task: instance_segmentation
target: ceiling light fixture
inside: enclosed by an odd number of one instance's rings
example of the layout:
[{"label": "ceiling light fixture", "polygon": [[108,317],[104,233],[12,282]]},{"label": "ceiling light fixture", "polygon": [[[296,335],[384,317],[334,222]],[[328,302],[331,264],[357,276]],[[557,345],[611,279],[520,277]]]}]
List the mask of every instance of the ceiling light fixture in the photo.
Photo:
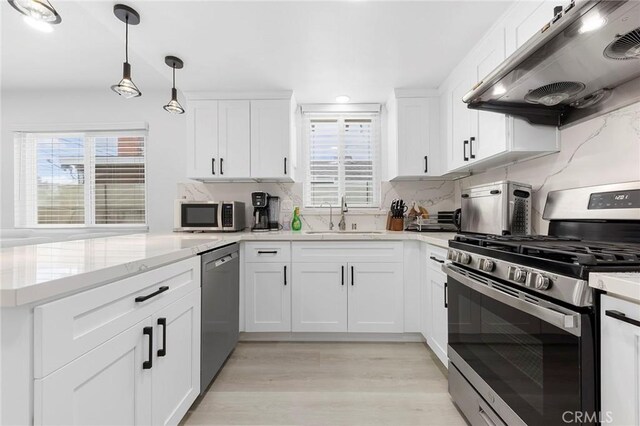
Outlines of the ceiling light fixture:
[{"label": "ceiling light fixture", "polygon": [[23,16],[23,19],[26,24],[35,29],[42,32],[49,33],[53,31],[54,27],[50,24],[46,22],[38,20],[35,19],[29,16]]},{"label": "ceiling light fixture", "polygon": [[583,20],[582,24],[579,30],[580,34],[594,31],[600,28],[606,24],[606,19],[597,13]]},{"label": "ceiling light fixture", "polygon": [[350,97],[346,95],[340,95],[335,98],[335,99],[337,103],[346,103],[350,101]]},{"label": "ceiling light fixture", "polygon": [[135,10],[125,5],[118,4],[114,6],[114,15],[120,20],[126,24],[125,41],[125,61],[123,65],[123,77],[118,84],[111,86],[111,90],[128,99],[141,96],[141,92],[133,82],[131,79],[131,67],[128,61],[128,25],[137,25],[140,21],[140,16]]},{"label": "ceiling light fixture", "polygon": [[168,66],[172,68],[172,80],[171,101],[162,107],[168,112],[174,114],[183,114],[185,111],[183,107],[180,104],[177,99],[177,90],[175,86],[175,70],[183,68],[184,64],[182,60],[174,56],[165,56],[165,62]]},{"label": "ceiling light fixture", "polygon": [[30,18],[35,21],[48,24],[59,24],[61,21],[61,17],[48,0],[8,0],[9,4],[15,9],[26,17]]}]

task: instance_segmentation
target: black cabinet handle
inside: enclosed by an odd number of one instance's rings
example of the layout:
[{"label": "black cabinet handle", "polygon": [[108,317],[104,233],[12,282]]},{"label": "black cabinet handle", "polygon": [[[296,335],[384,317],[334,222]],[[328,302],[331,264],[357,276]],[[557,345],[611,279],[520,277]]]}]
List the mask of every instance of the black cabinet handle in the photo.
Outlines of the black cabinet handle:
[{"label": "black cabinet handle", "polygon": [[220,158],[220,175],[221,175],[225,174],[223,172],[223,158]]},{"label": "black cabinet handle", "polygon": [[277,254],[277,251],[276,250],[266,251],[260,251],[259,249],[258,254]]},{"label": "black cabinet handle", "polygon": [[143,369],[151,369],[152,367],[152,360],[153,352],[152,354],[153,338],[153,327],[149,326],[143,328],[143,335],[148,335],[149,337],[148,357],[148,361],[143,361]]},{"label": "black cabinet handle", "polygon": [[430,256],[430,259],[440,263],[443,264],[444,264],[444,260],[441,260],[437,258],[434,256]]},{"label": "black cabinet handle", "polygon": [[448,297],[447,286],[447,282],[445,282],[444,285],[444,307],[447,308],[448,308]]},{"label": "black cabinet handle", "polygon": [[288,158],[284,157],[284,173],[286,176],[287,172],[287,159]]},{"label": "black cabinet handle", "polygon": [[629,318],[624,313],[614,310],[607,310],[606,312],[605,310],[605,315],[621,321],[635,326],[640,327],[640,321],[635,319]]},{"label": "black cabinet handle", "polygon": [[428,156],[425,155],[424,158],[425,162],[425,166],[424,173],[427,173],[428,171]]},{"label": "black cabinet handle", "polygon": [[284,269],[284,284],[286,287],[287,283],[287,267],[285,264]]},{"label": "black cabinet handle", "polygon": [[474,142],[476,138],[474,137],[470,137],[469,144],[469,155],[471,159],[475,159],[476,157],[474,153],[473,152],[473,142]]},{"label": "black cabinet handle", "polygon": [[463,145],[463,160],[465,161],[469,161],[469,157],[467,155],[467,150],[466,148],[469,143],[469,141],[468,140],[464,140]]},{"label": "black cabinet handle", "polygon": [[163,338],[163,345],[162,349],[158,349],[157,354],[158,357],[164,357],[166,354],[167,341],[166,332],[167,325],[166,318],[158,318],[157,323],[158,325],[163,327],[162,340]]},{"label": "black cabinet handle", "polygon": [[217,174],[215,172],[215,158],[212,158],[211,167],[211,171],[212,175],[213,175]]},{"label": "black cabinet handle", "polygon": [[169,290],[169,286],[160,286],[158,290],[154,292],[144,296],[139,296],[135,298],[135,302],[143,302],[160,294],[168,290]]},{"label": "black cabinet handle", "polygon": [[344,286],[344,265],[342,265],[341,268],[341,285]]},{"label": "black cabinet handle", "polygon": [[351,266],[351,284],[353,287],[354,283],[354,266]]}]

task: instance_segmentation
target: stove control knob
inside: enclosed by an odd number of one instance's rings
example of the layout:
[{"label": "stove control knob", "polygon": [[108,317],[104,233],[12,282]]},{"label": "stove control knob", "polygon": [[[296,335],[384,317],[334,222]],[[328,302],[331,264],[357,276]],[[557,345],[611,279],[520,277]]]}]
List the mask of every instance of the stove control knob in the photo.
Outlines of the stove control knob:
[{"label": "stove control knob", "polygon": [[471,257],[469,254],[465,253],[460,253],[459,258],[460,263],[465,264],[469,264],[471,261]]},{"label": "stove control knob", "polygon": [[492,260],[486,259],[482,259],[480,263],[480,269],[483,271],[488,272],[492,272],[495,268],[495,264]]},{"label": "stove control knob", "polygon": [[535,288],[539,290],[545,290],[549,288],[551,284],[551,280],[547,277],[543,275],[539,275],[536,277],[535,284]]},{"label": "stove control knob", "polygon": [[451,261],[456,261],[458,256],[458,252],[457,251],[453,249],[449,249],[447,253],[447,259]]},{"label": "stove control knob", "polygon": [[526,271],[522,269],[518,268],[514,270],[513,278],[514,280],[519,283],[523,283],[526,281],[527,275]]}]

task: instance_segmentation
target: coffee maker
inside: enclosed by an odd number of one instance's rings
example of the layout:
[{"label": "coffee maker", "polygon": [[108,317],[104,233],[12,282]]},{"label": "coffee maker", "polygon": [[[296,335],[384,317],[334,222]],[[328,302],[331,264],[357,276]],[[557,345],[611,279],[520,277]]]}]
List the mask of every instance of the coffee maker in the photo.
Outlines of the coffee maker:
[{"label": "coffee maker", "polygon": [[265,192],[253,192],[251,196],[254,209],[253,214],[253,220],[254,224],[251,231],[259,232],[263,231],[276,230],[280,230],[279,219],[280,201],[279,197],[271,196]]}]

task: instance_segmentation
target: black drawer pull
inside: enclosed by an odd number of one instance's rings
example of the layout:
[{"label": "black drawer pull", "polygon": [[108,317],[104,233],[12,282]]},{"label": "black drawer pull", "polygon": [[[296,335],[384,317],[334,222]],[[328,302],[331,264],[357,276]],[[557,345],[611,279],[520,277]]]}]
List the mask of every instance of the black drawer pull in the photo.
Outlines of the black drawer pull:
[{"label": "black drawer pull", "polygon": [[424,173],[428,173],[428,156],[424,156],[425,164],[425,166]]},{"label": "black drawer pull", "polygon": [[285,264],[284,269],[284,284],[286,287],[287,283],[287,267]]},{"label": "black drawer pull", "polygon": [[473,152],[473,142],[475,141],[475,137],[470,137],[469,148],[469,155],[471,159],[475,159],[476,157],[474,153]]},{"label": "black drawer pull", "polygon": [[212,158],[211,169],[212,175],[213,175],[217,174],[215,172],[215,158]]},{"label": "black drawer pull", "polygon": [[166,354],[167,342],[166,331],[167,325],[166,318],[158,318],[157,323],[159,325],[163,327],[163,334],[162,332],[163,340],[163,347],[157,351],[157,356],[160,357],[164,357]]},{"label": "black drawer pull", "polygon": [[605,315],[621,321],[635,326],[640,327],[640,321],[635,319],[629,318],[624,313],[614,310],[607,310],[606,312],[605,310]]},{"label": "black drawer pull", "polygon": [[341,267],[341,285],[344,286],[344,268],[345,268],[343,264]]},{"label": "black drawer pull", "polygon": [[223,172],[223,158],[220,158],[220,175],[221,175],[225,174]]},{"label": "black drawer pull", "polygon": [[148,335],[149,337],[148,357],[148,361],[143,361],[143,369],[151,369],[152,367],[152,360],[153,352],[152,354],[153,340],[153,327],[149,326],[143,328],[143,335]]},{"label": "black drawer pull", "polygon": [[284,174],[287,175],[287,159],[288,158],[284,157]]},{"label": "black drawer pull", "polygon": [[443,264],[444,264],[444,260],[441,260],[437,258],[434,256],[430,256],[430,259],[440,263]]},{"label": "black drawer pull", "polygon": [[160,294],[168,290],[169,290],[169,286],[160,286],[158,290],[154,292],[144,296],[139,296],[135,298],[135,302],[143,302]]},{"label": "black drawer pull", "polygon": [[351,284],[353,287],[354,283],[354,266],[351,266]]},{"label": "black drawer pull", "polygon": [[469,143],[469,141],[468,140],[464,140],[463,145],[463,160],[465,161],[469,161],[469,157],[467,155],[467,146]]},{"label": "black drawer pull", "polygon": [[445,282],[444,285],[444,307],[447,308],[448,308],[448,297],[447,286],[447,282]]},{"label": "black drawer pull", "polygon": [[259,249],[258,254],[276,254],[279,252],[275,250],[267,251],[260,251]]}]

